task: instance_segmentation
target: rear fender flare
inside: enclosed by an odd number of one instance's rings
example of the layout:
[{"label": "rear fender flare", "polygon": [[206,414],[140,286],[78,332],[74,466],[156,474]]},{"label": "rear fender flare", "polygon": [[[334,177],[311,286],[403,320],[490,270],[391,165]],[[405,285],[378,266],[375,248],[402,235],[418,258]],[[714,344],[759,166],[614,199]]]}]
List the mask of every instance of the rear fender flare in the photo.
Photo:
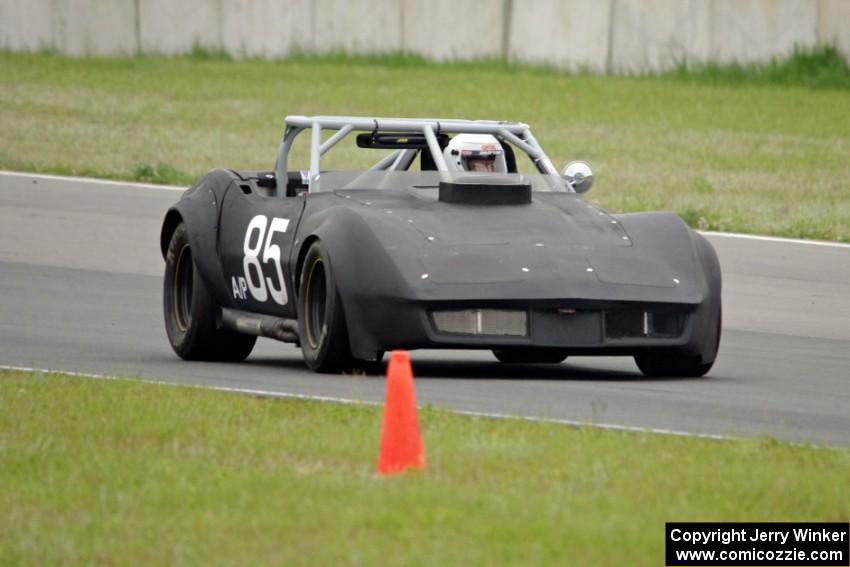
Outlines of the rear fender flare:
[{"label": "rear fender flare", "polygon": [[186,224],[189,239],[193,252],[193,258],[201,275],[219,305],[231,306],[232,302],[230,288],[224,277],[218,254],[218,235],[220,207],[226,192],[236,177],[234,173],[227,170],[217,169],[211,171],[183,194],[178,202],[167,211],[161,230],[160,239],[161,253],[165,256],[172,234],[181,221]]}]

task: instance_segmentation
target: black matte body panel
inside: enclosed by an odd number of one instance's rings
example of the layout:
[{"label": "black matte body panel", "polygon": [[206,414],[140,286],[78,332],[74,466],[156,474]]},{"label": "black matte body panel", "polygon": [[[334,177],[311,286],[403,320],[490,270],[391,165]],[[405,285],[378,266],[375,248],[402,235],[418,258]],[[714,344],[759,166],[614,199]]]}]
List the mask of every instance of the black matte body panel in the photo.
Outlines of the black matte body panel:
[{"label": "black matte body panel", "polygon": [[[216,169],[185,194],[174,208],[188,224],[198,266],[222,306],[293,318],[300,264],[310,243],[320,238],[328,250],[342,300],[353,354],[368,359],[381,349],[430,347],[487,348],[511,345],[554,346],[585,354],[632,354],[645,348],[676,347],[713,359],[715,346],[709,338],[716,329],[722,279],[713,247],[673,213],[641,213],[611,215],[573,193],[534,191],[529,203],[509,205],[440,202],[436,186],[348,188],[284,197],[264,193],[251,178]],[[277,233],[268,244],[279,247],[288,300],[287,305],[239,297],[232,283],[245,273],[243,251],[249,221],[258,215],[289,220],[286,233]],[[531,310],[530,337],[467,337],[437,333],[431,324],[430,310],[499,307]],[[659,307],[687,314],[683,332],[680,337],[605,339],[601,311],[623,306],[641,308]],[[278,286],[273,263],[259,260],[271,286]],[[558,309],[577,310],[575,315],[558,314]],[[163,239],[170,223],[166,218]]]}]

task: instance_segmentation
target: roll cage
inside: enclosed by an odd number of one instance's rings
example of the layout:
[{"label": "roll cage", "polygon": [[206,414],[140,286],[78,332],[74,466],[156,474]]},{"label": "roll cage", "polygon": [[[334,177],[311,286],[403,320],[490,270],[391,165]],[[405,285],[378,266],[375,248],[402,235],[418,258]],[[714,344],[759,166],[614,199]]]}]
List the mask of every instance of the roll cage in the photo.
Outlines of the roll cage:
[{"label": "roll cage", "polygon": [[[558,171],[532,134],[527,124],[501,121],[445,119],[420,119],[338,116],[287,116],[285,120],[286,126],[279,149],[275,169],[276,179],[286,179],[289,152],[296,137],[305,130],[311,130],[310,165],[307,183],[310,188],[320,173],[321,157],[351,132],[400,134],[409,133],[423,135],[427,145],[421,151],[428,150],[437,170],[443,172],[449,172],[438,139],[439,135],[465,133],[490,134],[502,142],[508,142],[527,154],[541,174],[558,175]],[[396,149],[373,166],[371,170],[401,169],[410,165],[419,149]],[[335,130],[334,134],[322,142],[322,130]]]}]

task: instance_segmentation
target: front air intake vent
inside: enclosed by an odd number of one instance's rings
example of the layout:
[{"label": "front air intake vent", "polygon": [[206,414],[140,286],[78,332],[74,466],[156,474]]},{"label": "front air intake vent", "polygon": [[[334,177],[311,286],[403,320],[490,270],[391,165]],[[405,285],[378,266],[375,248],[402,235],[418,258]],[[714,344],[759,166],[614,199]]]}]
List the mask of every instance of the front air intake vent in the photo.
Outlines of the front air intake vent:
[{"label": "front air intake vent", "polygon": [[525,310],[479,309],[467,309],[465,310],[440,310],[432,312],[432,319],[435,327],[440,333],[488,336],[512,336],[521,337],[528,336],[528,316]]},{"label": "front air intake vent", "polygon": [[605,336],[612,339],[633,338],[675,338],[680,336],[684,329],[685,315],[680,313],[636,309],[634,310],[610,310],[605,312]]},{"label": "front air intake vent", "polygon": [[634,310],[605,311],[605,335],[609,338],[620,338],[644,336],[643,327],[645,312]]}]

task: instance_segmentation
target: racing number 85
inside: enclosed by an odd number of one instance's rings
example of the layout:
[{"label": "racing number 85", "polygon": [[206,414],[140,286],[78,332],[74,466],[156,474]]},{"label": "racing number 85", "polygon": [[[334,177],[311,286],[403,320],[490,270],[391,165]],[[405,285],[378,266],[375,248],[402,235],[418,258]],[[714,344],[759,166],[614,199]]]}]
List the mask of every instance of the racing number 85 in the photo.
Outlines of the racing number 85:
[{"label": "racing number 85", "polygon": [[[247,227],[243,247],[244,256],[243,267],[248,289],[255,300],[262,302],[267,301],[269,295],[278,304],[285,305],[288,301],[281,261],[281,251],[279,245],[272,244],[273,234],[286,232],[289,224],[289,219],[273,217],[270,223],[265,215],[258,215],[253,217]],[[262,264],[270,261],[274,264],[279,288],[274,283],[271,277],[264,277]],[[262,251],[262,259],[259,258]]]}]

